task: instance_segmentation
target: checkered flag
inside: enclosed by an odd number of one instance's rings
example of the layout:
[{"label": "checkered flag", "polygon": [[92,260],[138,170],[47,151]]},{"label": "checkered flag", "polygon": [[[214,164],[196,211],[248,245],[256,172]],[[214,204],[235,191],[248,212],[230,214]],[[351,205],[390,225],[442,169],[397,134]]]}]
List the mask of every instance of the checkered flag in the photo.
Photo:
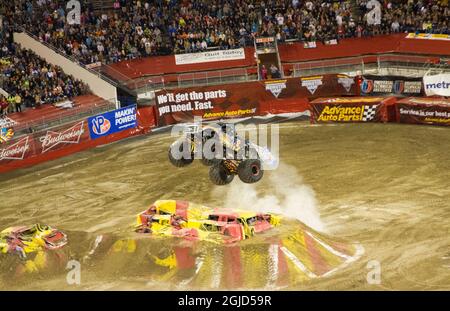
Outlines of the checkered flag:
[{"label": "checkered flag", "polygon": [[376,114],[377,105],[365,105],[363,114],[362,121],[372,121],[374,118]]}]

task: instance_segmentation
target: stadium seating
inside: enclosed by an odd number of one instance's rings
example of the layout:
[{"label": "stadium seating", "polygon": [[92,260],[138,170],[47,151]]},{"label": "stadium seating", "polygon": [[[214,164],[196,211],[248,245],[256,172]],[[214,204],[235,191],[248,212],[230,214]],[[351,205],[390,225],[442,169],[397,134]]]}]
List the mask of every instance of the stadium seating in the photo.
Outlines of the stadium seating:
[{"label": "stadium seating", "polygon": [[448,33],[448,19],[449,15],[448,0],[424,1],[381,1],[382,20],[379,25],[367,25],[367,19],[371,12],[367,5],[371,1],[362,0],[344,1],[254,0],[206,0],[200,1],[182,0],[136,1],[114,0],[112,6],[104,3],[101,10],[94,8],[92,2],[82,0],[81,25],[68,25],[64,10],[67,1],[38,0],[32,7],[31,1],[17,0],[8,2],[6,18],[12,24],[19,26],[68,55],[74,57],[84,64],[89,64],[98,62],[109,63],[148,56],[192,52],[215,49],[226,49],[251,45],[253,36],[276,36],[280,42],[296,40],[305,41],[319,41],[406,31],[421,31],[441,33]]}]

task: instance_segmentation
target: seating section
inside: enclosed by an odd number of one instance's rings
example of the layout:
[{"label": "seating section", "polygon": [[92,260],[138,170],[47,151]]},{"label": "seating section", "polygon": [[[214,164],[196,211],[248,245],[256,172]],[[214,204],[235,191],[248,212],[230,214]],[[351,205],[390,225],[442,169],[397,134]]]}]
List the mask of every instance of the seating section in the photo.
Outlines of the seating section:
[{"label": "seating section", "polygon": [[95,10],[91,1],[81,0],[80,25],[71,25],[68,20],[65,8],[67,1],[57,1],[41,0],[35,1],[16,0],[7,2],[6,17],[12,25],[22,26],[41,40],[74,57],[84,64],[99,62],[108,63],[154,55],[194,52],[213,49],[226,49],[253,44],[253,36],[276,36],[281,43],[287,40],[320,41],[350,37],[367,36],[406,31],[421,31],[441,33],[449,33],[448,23],[449,15],[448,0],[422,1],[380,1],[380,24],[368,25],[377,19],[373,1],[362,0],[345,1],[293,0],[182,0],[134,1],[116,0],[110,10]]}]

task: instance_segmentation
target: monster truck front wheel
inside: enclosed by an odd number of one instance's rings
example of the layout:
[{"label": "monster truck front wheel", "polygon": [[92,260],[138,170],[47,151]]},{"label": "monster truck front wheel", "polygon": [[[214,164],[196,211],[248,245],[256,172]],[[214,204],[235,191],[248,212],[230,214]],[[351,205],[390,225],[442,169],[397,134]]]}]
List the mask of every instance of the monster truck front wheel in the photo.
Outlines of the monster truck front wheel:
[{"label": "monster truck front wheel", "polygon": [[168,156],[170,161],[174,166],[179,167],[183,167],[188,165],[192,163],[194,159],[194,155],[192,151],[191,153],[183,151],[185,145],[187,146],[191,146],[191,142],[186,140],[178,140],[171,145],[168,152]]},{"label": "monster truck front wheel", "polygon": [[263,176],[263,171],[261,165],[261,163],[259,159],[247,159],[242,161],[239,165],[237,170],[239,178],[245,183],[254,183],[259,181]]},{"label": "monster truck front wheel", "polygon": [[228,173],[221,163],[217,163],[210,167],[209,174],[210,179],[214,184],[219,185],[224,185],[228,184],[234,179],[234,175]]}]

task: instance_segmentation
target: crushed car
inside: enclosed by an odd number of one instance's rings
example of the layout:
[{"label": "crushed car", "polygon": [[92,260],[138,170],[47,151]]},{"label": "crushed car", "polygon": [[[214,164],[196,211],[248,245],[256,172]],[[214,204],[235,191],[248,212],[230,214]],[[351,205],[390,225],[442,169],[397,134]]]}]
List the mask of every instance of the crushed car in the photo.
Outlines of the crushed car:
[{"label": "crushed car", "polygon": [[13,253],[17,254],[21,257],[26,258],[26,254],[43,250],[53,250],[61,248],[66,245],[68,241],[65,233],[55,228],[53,228],[47,225],[39,224],[33,224],[35,225],[12,227],[8,228],[0,232],[0,253]]},{"label": "crushed car", "polygon": [[272,214],[249,211],[237,209],[229,209],[211,208],[201,205],[185,201],[173,200],[158,200],[147,209],[137,216],[136,232],[143,233],[149,233],[157,235],[185,237],[189,239],[206,240],[216,242],[231,243],[250,238],[256,234],[264,232],[280,224],[280,216]]}]

